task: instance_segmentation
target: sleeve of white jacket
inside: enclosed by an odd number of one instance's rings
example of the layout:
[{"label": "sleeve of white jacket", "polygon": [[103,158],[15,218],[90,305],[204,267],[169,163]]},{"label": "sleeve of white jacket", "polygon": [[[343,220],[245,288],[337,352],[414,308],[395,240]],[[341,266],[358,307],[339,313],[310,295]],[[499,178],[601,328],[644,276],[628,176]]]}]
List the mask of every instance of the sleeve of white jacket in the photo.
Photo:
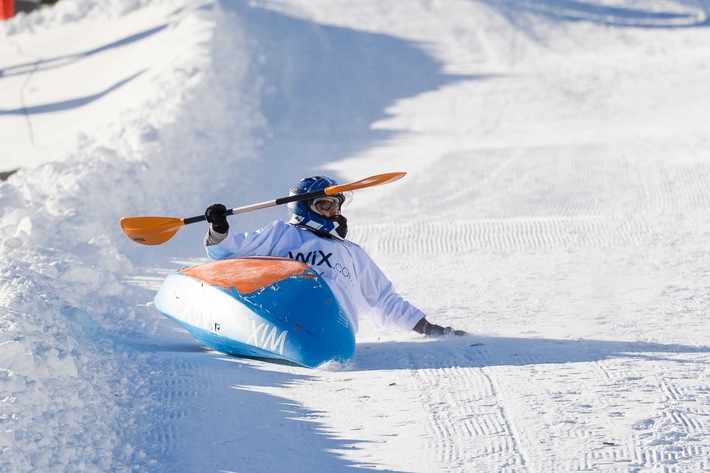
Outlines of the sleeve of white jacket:
[{"label": "sleeve of white jacket", "polygon": [[247,256],[268,255],[278,239],[283,232],[283,228],[278,221],[256,232],[244,233],[240,233],[230,232],[225,239],[216,245],[206,246],[206,251],[209,258],[213,260],[219,260],[237,256]]},{"label": "sleeve of white jacket", "polygon": [[395,289],[392,283],[366,252],[360,248],[359,260],[362,265],[360,269],[359,279],[362,293],[371,308],[370,318],[376,327],[383,328],[398,329],[408,331],[413,329],[417,322],[425,316],[423,312],[403,298]]}]

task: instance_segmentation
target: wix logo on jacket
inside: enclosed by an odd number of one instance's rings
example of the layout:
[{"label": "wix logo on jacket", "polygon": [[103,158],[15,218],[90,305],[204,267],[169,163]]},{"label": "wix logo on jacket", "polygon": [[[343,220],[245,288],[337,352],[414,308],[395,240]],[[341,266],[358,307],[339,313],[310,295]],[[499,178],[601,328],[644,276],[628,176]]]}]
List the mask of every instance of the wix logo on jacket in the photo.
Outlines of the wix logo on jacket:
[{"label": "wix logo on jacket", "polygon": [[288,258],[304,263],[321,274],[323,274],[325,268],[321,268],[324,265],[338,273],[347,279],[351,285],[354,284],[351,275],[350,269],[346,267],[339,262],[331,262],[332,253],[326,253],[321,250],[317,250],[306,253],[298,252],[294,254],[292,251],[288,251]]},{"label": "wix logo on jacket", "polygon": [[303,253],[299,252],[294,255],[292,251],[288,251],[288,257],[293,260],[300,261],[310,266],[320,266],[324,264],[331,268],[334,268],[330,261],[330,257],[332,257],[334,253],[329,253],[326,255],[321,249],[316,251],[311,251],[304,255]]}]

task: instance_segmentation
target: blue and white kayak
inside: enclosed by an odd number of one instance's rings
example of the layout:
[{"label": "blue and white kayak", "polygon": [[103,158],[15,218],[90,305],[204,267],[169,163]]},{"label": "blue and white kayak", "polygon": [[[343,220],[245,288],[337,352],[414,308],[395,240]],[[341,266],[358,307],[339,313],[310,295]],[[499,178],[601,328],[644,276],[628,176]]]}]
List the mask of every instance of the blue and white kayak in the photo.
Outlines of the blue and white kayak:
[{"label": "blue and white kayak", "polygon": [[286,360],[312,369],[331,360],[342,362],[352,359],[355,349],[355,334],[348,317],[321,276],[303,263],[285,258],[265,257],[264,256],[222,260],[180,270],[166,278],[155,297],[155,305],[162,314],[178,323],[199,341],[210,348],[231,355]]}]

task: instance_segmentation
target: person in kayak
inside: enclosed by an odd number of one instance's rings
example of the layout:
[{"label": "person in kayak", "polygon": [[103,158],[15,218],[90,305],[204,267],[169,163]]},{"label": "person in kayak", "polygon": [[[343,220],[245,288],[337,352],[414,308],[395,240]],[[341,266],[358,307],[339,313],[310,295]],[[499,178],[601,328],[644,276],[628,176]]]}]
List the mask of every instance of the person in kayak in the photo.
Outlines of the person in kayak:
[{"label": "person in kayak", "polygon": [[[287,205],[292,215],[289,221],[278,220],[257,231],[242,233],[230,232],[224,204],[213,204],[206,209],[205,215],[210,227],[204,241],[208,257],[215,260],[249,256],[275,256],[291,258],[305,263],[320,274],[326,281],[350,319],[356,333],[359,316],[367,316],[377,328],[390,328],[416,332],[428,336],[464,335],[466,332],[428,322],[422,311],[407,301],[395,291],[393,285],[362,247],[346,239],[348,229],[347,219],[339,212],[347,197],[342,194],[335,194],[309,200],[292,202]],[[336,180],[323,176],[306,177],[290,190],[290,196],[313,192],[337,185]]]}]

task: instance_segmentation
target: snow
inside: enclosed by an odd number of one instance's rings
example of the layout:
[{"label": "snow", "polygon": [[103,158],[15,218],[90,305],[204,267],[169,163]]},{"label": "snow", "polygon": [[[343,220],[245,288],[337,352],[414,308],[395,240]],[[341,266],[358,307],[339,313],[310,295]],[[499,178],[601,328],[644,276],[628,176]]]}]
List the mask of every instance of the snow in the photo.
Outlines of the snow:
[{"label": "snow", "polygon": [[[298,472],[363,470],[400,472],[561,471],[710,471],[710,252],[710,133],[710,3],[704,0],[554,0],[357,2],[342,0],[219,1],[169,0],[63,0],[55,6],[0,23],[0,172],[21,168],[0,186],[0,471],[145,471]],[[236,206],[280,198],[302,176],[326,172],[344,182],[399,169],[409,174],[399,182],[358,192],[347,211],[353,240],[367,249],[405,297],[428,313],[431,321],[469,331],[467,338],[428,340],[414,334],[383,332],[361,323],[355,360],[315,370],[230,357],[208,350],[155,310],[151,301],[164,276],[181,267],[206,261],[202,244],[205,225],[189,225],[163,246],[145,247],[128,240],[117,225],[122,215],[194,216],[214,201]],[[286,215],[283,207],[234,216],[233,228],[249,230]]]}]

